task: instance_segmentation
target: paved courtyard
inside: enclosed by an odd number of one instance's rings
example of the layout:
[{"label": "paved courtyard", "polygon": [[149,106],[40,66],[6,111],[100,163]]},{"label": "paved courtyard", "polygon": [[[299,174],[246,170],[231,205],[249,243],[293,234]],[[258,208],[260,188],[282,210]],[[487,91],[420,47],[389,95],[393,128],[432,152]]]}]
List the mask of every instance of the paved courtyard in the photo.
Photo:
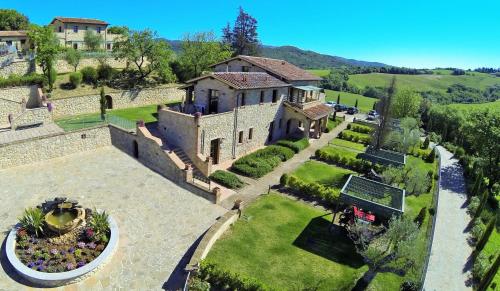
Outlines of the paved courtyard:
[{"label": "paved courtyard", "polygon": [[[216,218],[223,214],[226,210],[177,186],[172,182],[151,171],[136,160],[114,148],[108,147],[89,152],[81,153],[32,165],[0,170],[0,228],[3,234],[2,238],[4,242],[8,230],[15,223],[25,207],[33,206],[49,198],[64,196],[76,199],[84,206],[106,210],[117,220],[120,231],[119,248],[109,263],[96,274],[85,281],[55,290],[158,290],[162,289],[179,262],[188,249],[199,236],[213,224]],[[1,258],[2,264],[0,271],[0,290],[27,290],[32,289],[19,283],[19,278],[12,274],[9,266],[5,261],[5,253],[2,248]]]}]

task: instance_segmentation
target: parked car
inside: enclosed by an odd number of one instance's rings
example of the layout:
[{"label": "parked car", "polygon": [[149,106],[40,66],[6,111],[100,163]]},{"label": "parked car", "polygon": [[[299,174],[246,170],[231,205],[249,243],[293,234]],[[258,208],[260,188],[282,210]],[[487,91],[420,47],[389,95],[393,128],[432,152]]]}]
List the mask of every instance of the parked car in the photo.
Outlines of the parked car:
[{"label": "parked car", "polygon": [[328,101],[324,104],[332,108],[334,108],[336,104],[336,102],[332,101]]},{"label": "parked car", "polygon": [[339,112],[344,111],[348,110],[347,109],[347,106],[342,104],[336,104],[334,107],[335,111]]},{"label": "parked car", "polygon": [[378,118],[379,116],[379,114],[374,110],[370,110],[367,117],[368,120],[374,120]]},{"label": "parked car", "polygon": [[347,109],[347,113],[353,115],[358,113],[359,111],[357,107],[350,107]]}]

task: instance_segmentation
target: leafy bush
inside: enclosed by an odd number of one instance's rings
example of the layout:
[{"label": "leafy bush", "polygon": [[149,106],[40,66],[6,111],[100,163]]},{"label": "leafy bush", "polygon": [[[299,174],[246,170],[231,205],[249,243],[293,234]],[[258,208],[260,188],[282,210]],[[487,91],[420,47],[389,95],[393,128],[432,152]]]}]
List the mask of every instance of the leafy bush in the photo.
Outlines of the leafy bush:
[{"label": "leafy bush", "polygon": [[288,177],[287,182],[287,186],[294,190],[315,198],[320,199],[324,201],[332,204],[336,203],[340,195],[340,190],[330,187],[325,186],[315,182],[306,182],[297,177],[292,175]]},{"label": "leafy bush", "polygon": [[83,77],[83,81],[88,84],[94,84],[96,83],[98,78],[98,74],[95,68],[91,67],[85,67],[79,72],[81,72]]},{"label": "leafy bush", "polygon": [[244,184],[237,176],[232,173],[226,171],[218,170],[216,171],[210,175],[210,179],[222,185],[232,189],[236,189],[241,188]]},{"label": "leafy bush", "polygon": [[474,215],[476,212],[480,204],[480,199],[478,197],[474,196],[475,197],[472,197],[468,206],[467,207],[467,211],[470,215]]},{"label": "leafy bush", "polygon": [[42,85],[44,82],[44,77],[43,75],[35,74],[30,74],[25,76],[11,75],[7,78],[1,78],[0,76],[0,88],[19,86],[28,85]]},{"label": "leafy bush", "polygon": [[270,172],[283,161],[290,159],[295,153],[289,148],[277,145],[272,145],[245,156],[235,161],[232,166],[233,170],[243,175],[251,177],[257,178],[261,177]]},{"label": "leafy bush", "polygon": [[69,75],[70,84],[71,83],[75,88],[77,87],[81,84],[82,80],[83,77],[81,72],[74,72]]},{"label": "leafy bush", "polygon": [[484,224],[482,223],[480,219],[476,219],[473,224],[471,231],[472,238],[476,241],[481,237],[486,228]]},{"label": "leafy bush", "polygon": [[235,273],[233,273],[223,270],[216,265],[202,260],[198,274],[199,278],[206,282],[210,283],[211,287],[215,290],[228,290],[251,291],[261,291],[274,290],[269,287],[255,278],[248,277]]},{"label": "leafy bush", "polygon": [[425,220],[427,212],[427,208],[426,207],[422,207],[419,213],[415,219],[414,220],[414,221],[419,227],[420,228]]},{"label": "leafy bush", "polygon": [[102,64],[104,65],[99,65],[97,69],[97,76],[99,80],[110,80],[113,76],[115,73],[115,71],[110,65],[106,64]]},{"label": "leafy bush", "polygon": [[426,161],[430,163],[433,163],[435,159],[436,154],[435,149],[434,147],[431,152],[430,152],[426,158]]},{"label": "leafy bush", "polygon": [[38,236],[43,233],[43,227],[45,223],[45,216],[41,209],[37,208],[27,208],[26,210],[25,208],[23,215],[19,220],[20,223],[22,228],[26,229],[29,233]]},{"label": "leafy bush", "polygon": [[479,279],[481,279],[486,273],[489,267],[490,263],[488,258],[486,254],[482,253],[481,252],[475,260],[472,271],[474,278]]},{"label": "leafy bush", "polygon": [[304,139],[294,140],[296,141],[290,140],[280,140],[275,144],[282,146],[292,149],[295,153],[298,153],[309,146],[310,145],[308,139],[306,138],[302,138]]},{"label": "leafy bush", "polygon": [[107,240],[107,236],[109,232],[109,224],[108,220],[109,216],[105,211],[99,212],[95,209],[92,212],[92,214],[89,225],[93,230],[95,234],[94,237],[102,241]]},{"label": "leafy bush", "polygon": [[280,177],[280,185],[282,186],[286,186],[288,182],[289,178],[289,175],[285,173]]},{"label": "leafy bush", "polygon": [[422,149],[428,149],[430,142],[429,136],[427,136],[424,141],[422,145]]},{"label": "leafy bush", "polygon": [[352,169],[358,172],[367,172],[371,166],[369,162],[360,159],[344,156],[337,153],[331,153],[324,149],[318,149],[315,154],[318,159],[326,162],[340,165],[344,167]]},{"label": "leafy bush", "polygon": [[371,142],[371,137],[369,136],[362,135],[356,134],[356,132],[343,131],[340,135],[339,133],[339,138],[346,140],[360,143],[365,144],[370,144]]},{"label": "leafy bush", "polygon": [[192,278],[189,283],[189,290],[196,291],[210,291],[210,283],[204,281],[197,277],[192,277]]},{"label": "leafy bush", "polygon": [[373,132],[373,128],[372,127],[363,125],[350,123],[349,125],[348,123],[347,129],[351,130],[355,132],[366,134]]}]

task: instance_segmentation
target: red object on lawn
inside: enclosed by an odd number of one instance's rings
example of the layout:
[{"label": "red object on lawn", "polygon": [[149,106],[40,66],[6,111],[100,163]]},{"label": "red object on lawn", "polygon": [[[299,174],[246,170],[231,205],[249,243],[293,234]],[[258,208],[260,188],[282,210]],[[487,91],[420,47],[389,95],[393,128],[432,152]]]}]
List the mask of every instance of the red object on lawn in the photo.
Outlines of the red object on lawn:
[{"label": "red object on lawn", "polygon": [[370,213],[365,213],[362,209],[358,209],[355,205],[353,208],[354,209],[354,213],[355,217],[369,222],[374,222],[375,220],[375,215],[374,215]]}]

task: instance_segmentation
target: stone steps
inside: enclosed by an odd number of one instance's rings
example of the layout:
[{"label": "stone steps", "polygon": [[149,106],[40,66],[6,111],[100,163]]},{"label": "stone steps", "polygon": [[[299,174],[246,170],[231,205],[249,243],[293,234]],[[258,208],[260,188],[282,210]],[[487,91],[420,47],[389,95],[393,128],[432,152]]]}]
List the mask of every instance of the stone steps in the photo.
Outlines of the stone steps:
[{"label": "stone steps", "polygon": [[181,160],[183,163],[191,165],[193,169],[193,174],[197,176],[206,177],[194,164],[191,159],[187,156],[183,150],[179,148],[174,148],[173,151]]}]

